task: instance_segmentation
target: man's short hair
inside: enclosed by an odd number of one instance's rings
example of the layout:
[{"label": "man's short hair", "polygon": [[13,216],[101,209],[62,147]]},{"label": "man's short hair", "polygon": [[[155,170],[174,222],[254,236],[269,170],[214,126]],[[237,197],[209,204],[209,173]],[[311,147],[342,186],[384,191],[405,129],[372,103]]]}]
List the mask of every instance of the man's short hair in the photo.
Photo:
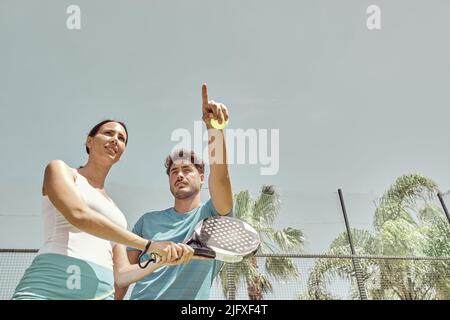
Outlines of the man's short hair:
[{"label": "man's short hair", "polygon": [[200,174],[204,174],[204,169],[205,165],[203,161],[200,157],[198,157],[194,151],[186,149],[176,149],[178,150],[174,150],[171,154],[166,157],[165,162],[166,174],[169,175],[170,169],[174,161],[181,160],[189,161],[191,163],[195,166]]}]

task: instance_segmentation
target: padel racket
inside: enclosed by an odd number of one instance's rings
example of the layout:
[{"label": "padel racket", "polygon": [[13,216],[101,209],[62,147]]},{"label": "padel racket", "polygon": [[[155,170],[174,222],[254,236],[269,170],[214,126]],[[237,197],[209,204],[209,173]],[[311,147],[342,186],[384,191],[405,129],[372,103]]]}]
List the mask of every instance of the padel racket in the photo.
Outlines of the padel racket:
[{"label": "padel racket", "polygon": [[[245,258],[254,255],[260,246],[260,240],[259,235],[255,229],[247,223],[235,218],[222,216],[206,218],[199,222],[196,226],[192,235],[185,243],[194,249],[194,255],[205,257],[231,263],[235,263],[239,262]],[[141,259],[145,253],[143,251],[139,257],[139,266],[144,269],[149,263],[158,261],[159,257],[155,254],[151,254],[151,258],[142,266]]]}]

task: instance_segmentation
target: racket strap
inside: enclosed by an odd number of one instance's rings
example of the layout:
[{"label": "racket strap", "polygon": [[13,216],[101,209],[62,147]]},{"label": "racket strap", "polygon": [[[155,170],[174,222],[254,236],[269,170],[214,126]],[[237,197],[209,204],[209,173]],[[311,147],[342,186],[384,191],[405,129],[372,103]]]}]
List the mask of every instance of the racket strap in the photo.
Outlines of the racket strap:
[{"label": "racket strap", "polygon": [[141,252],[138,258],[138,264],[141,269],[145,269],[151,262],[156,262],[156,258],[153,253],[150,255],[150,259],[146,261],[144,265],[143,265],[141,260],[142,258],[147,252],[151,244],[151,240],[148,240],[148,242],[144,250],[142,251]]}]

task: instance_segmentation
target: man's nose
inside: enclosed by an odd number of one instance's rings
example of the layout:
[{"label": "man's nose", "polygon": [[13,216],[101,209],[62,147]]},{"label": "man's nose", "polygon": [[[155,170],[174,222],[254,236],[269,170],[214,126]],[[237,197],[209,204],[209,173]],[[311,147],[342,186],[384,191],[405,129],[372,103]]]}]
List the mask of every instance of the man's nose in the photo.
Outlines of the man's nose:
[{"label": "man's nose", "polygon": [[183,178],[183,173],[181,172],[177,172],[175,175],[175,182],[178,182],[178,180],[182,180]]},{"label": "man's nose", "polygon": [[181,171],[177,173],[177,180],[180,180],[184,178],[183,172]]}]

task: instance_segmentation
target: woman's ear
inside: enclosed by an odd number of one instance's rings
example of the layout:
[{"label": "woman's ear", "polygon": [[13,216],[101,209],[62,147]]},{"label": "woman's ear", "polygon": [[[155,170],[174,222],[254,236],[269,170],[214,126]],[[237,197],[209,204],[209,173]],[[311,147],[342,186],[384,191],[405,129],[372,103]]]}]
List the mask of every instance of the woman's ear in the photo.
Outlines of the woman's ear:
[{"label": "woman's ear", "polygon": [[92,139],[93,141],[92,137],[88,136],[86,140],[86,143],[85,144],[88,150],[90,150],[92,145]]}]

